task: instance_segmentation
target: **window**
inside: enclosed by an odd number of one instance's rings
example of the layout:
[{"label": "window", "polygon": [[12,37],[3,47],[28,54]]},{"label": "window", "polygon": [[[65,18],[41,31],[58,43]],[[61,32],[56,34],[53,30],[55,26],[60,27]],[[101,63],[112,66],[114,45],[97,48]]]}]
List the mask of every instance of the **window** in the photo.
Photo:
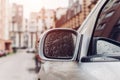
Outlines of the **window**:
[{"label": "window", "polygon": [[[117,53],[118,55],[118,52],[120,56],[120,24],[119,26],[120,22],[120,14],[117,14],[119,11],[118,7],[114,7],[115,8],[117,8],[113,10],[115,11],[111,11],[111,6],[112,8],[114,4],[115,0],[109,0],[108,2],[101,11],[99,16],[98,19],[96,26],[95,32],[93,34],[93,39],[97,39],[96,40],[92,40],[91,43],[90,48],[89,46],[88,56],[90,55],[105,54],[105,55],[108,54],[113,54],[113,55]],[[117,5],[120,7],[120,4]],[[108,18],[111,17],[113,18]],[[107,18],[109,19],[104,19]]]},{"label": "window", "polygon": [[120,0],[116,0],[115,3],[120,3]]},{"label": "window", "polygon": [[105,18],[111,17],[114,13],[114,11],[112,11],[108,13],[105,15]]},{"label": "window", "polygon": [[[118,24],[120,24],[120,19],[119,18],[120,17],[120,14],[116,14],[119,10],[118,9],[115,9],[114,11],[110,11],[111,8],[110,7],[114,5],[113,3],[115,2],[115,0],[111,0],[107,3],[107,5],[105,6],[101,12],[100,16],[100,15],[97,23],[98,26],[96,28],[95,32],[97,32],[98,33],[98,30],[102,30],[102,34],[101,35],[97,35],[98,37],[106,37],[106,38],[110,38],[110,35],[115,33],[114,32],[116,32],[115,30],[118,30],[118,26],[117,29],[116,29],[116,25],[120,26]],[[112,19],[111,20],[107,20],[105,21],[106,23],[103,23],[103,19],[100,19],[103,18],[103,16],[101,16],[101,15],[103,15],[103,12],[104,12],[104,14],[106,14],[104,17],[106,18],[112,17]],[[106,13],[104,11],[105,8],[107,10]],[[120,1],[120,0],[116,0],[116,2]],[[120,4],[119,4],[119,7],[120,7]],[[113,14],[115,14],[114,16]],[[116,17],[118,17],[116,18]],[[105,27],[107,27],[105,28]],[[111,4],[111,5],[110,4]],[[107,6],[107,7],[106,6]],[[117,7],[116,7],[117,8]],[[110,12],[109,11],[110,11]],[[110,22],[109,22],[110,21]],[[102,23],[102,24],[101,24]],[[118,32],[118,31],[117,32]]]},{"label": "window", "polygon": [[105,12],[109,10],[112,6],[110,5],[113,5],[115,0],[110,0],[106,6],[104,8],[102,12]]},{"label": "window", "polygon": [[97,30],[101,30],[105,28],[106,24],[102,24],[100,25],[95,29]]},{"label": "window", "polygon": [[118,22],[117,24],[120,24],[120,18]]},{"label": "window", "polygon": [[120,0],[116,0],[114,3],[114,6],[118,4],[120,4]]},{"label": "window", "polygon": [[120,25],[118,27],[120,30]]}]

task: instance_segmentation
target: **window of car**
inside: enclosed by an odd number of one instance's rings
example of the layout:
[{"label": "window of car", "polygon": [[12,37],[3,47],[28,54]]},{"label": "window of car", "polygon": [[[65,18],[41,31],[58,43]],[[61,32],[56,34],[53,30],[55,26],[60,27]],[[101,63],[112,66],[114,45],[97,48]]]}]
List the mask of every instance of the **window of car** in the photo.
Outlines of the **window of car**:
[{"label": "window of car", "polygon": [[[119,15],[120,11],[120,6],[119,2],[120,0],[109,0],[106,4],[102,9],[98,17],[98,20],[96,24],[95,31],[93,33],[93,38],[92,38],[88,53],[88,56],[96,55],[100,55],[105,54],[105,55],[112,54],[115,56],[117,54],[119,54],[120,57],[120,13]],[[113,5],[115,5],[116,3],[117,7]]]},{"label": "window of car", "polygon": [[107,18],[111,17],[114,13],[114,11],[112,11],[108,13],[105,15],[105,18]]},{"label": "window of car", "polygon": [[96,30],[101,30],[105,28],[106,24],[104,23],[105,24],[101,24],[97,26]]},{"label": "window of car", "polygon": [[114,6],[115,6],[119,4],[120,4],[120,0],[115,0],[113,7]]}]

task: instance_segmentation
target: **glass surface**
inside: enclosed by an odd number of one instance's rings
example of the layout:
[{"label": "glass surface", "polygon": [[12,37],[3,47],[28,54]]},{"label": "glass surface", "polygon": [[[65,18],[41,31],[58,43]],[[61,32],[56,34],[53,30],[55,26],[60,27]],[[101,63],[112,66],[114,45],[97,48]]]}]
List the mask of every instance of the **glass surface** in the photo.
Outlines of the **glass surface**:
[{"label": "glass surface", "polygon": [[70,32],[64,31],[52,31],[54,32],[50,32],[47,36],[45,40],[44,47],[44,53],[46,57],[53,58],[58,58],[56,59],[61,58],[72,58],[74,53],[76,42],[76,35]]},{"label": "glass surface", "polygon": [[[102,10],[98,19],[97,25],[94,33],[94,37],[101,37],[111,39],[118,42],[119,44],[120,40],[120,30],[119,26],[120,26],[119,22],[120,18],[120,13],[119,15],[120,7],[119,0],[109,0],[107,4],[106,4]],[[98,39],[97,46],[97,51],[96,49],[97,54],[113,54],[117,52],[120,54],[120,48],[119,46],[115,46],[115,45],[109,42],[105,41],[99,41]],[[92,51],[92,53],[96,53],[94,52]],[[113,5],[116,4],[115,6]],[[107,15],[107,19],[106,17]]]},{"label": "glass surface", "polygon": [[120,46],[116,45],[106,41],[102,40],[98,40],[97,43],[97,54],[119,54],[120,57]]}]

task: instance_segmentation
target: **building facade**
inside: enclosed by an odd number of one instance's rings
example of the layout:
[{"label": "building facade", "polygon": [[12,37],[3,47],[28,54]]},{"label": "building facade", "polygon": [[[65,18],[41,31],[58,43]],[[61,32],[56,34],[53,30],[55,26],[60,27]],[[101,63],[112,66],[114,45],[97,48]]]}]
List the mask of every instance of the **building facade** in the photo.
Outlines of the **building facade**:
[{"label": "building facade", "polygon": [[38,24],[37,20],[38,12],[31,12],[30,16],[28,20],[27,32],[28,38],[28,47],[31,48],[35,48],[35,44],[37,31],[38,27],[37,24]]},{"label": "building facade", "polygon": [[56,21],[56,28],[60,27],[67,28],[71,28],[75,29],[79,28],[82,23],[89,13],[93,7],[94,7],[98,0],[69,0],[69,6],[67,10],[67,13],[61,17],[61,19]]},{"label": "building facade", "polygon": [[0,50],[4,50],[10,52],[12,51],[11,46],[11,41],[9,39],[9,31],[8,27],[10,26],[9,21],[10,21],[9,12],[9,5],[8,0],[0,0]]},{"label": "building facade", "polygon": [[51,9],[46,9],[42,8],[39,12],[38,19],[37,17],[38,21],[39,24],[37,25],[42,28],[44,30],[45,29],[49,29],[55,27],[55,11]]},{"label": "building facade", "polygon": [[40,36],[45,30],[50,29],[54,27],[55,27],[55,14],[54,10],[48,9],[46,9],[42,8],[39,12],[31,12],[30,16],[27,23],[28,23],[27,26],[26,30],[27,28],[27,33],[26,33],[28,37],[28,47],[31,48],[35,48],[36,41],[38,41],[40,37]]},{"label": "building facade", "polygon": [[56,19],[54,20],[59,20],[61,17],[67,13],[67,8],[57,8],[56,11]]},{"label": "building facade", "polygon": [[11,25],[9,29],[9,31],[10,35],[9,35],[12,41],[12,46],[17,48],[21,48],[24,47],[23,40],[24,42],[24,36],[23,23],[23,6],[18,4],[14,4],[16,3],[12,4],[11,9]]}]

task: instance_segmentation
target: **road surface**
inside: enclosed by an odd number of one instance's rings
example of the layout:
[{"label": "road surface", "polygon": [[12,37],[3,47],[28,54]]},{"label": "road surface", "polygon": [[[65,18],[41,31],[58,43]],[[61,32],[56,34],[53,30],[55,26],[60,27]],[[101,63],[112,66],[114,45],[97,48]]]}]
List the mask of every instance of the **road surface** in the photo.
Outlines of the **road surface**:
[{"label": "road surface", "polygon": [[36,80],[36,76],[37,76],[35,72],[35,63],[33,58],[34,56],[34,54],[30,53],[26,53],[25,50],[20,50],[15,54],[8,55],[5,57],[0,57],[0,80]]}]

